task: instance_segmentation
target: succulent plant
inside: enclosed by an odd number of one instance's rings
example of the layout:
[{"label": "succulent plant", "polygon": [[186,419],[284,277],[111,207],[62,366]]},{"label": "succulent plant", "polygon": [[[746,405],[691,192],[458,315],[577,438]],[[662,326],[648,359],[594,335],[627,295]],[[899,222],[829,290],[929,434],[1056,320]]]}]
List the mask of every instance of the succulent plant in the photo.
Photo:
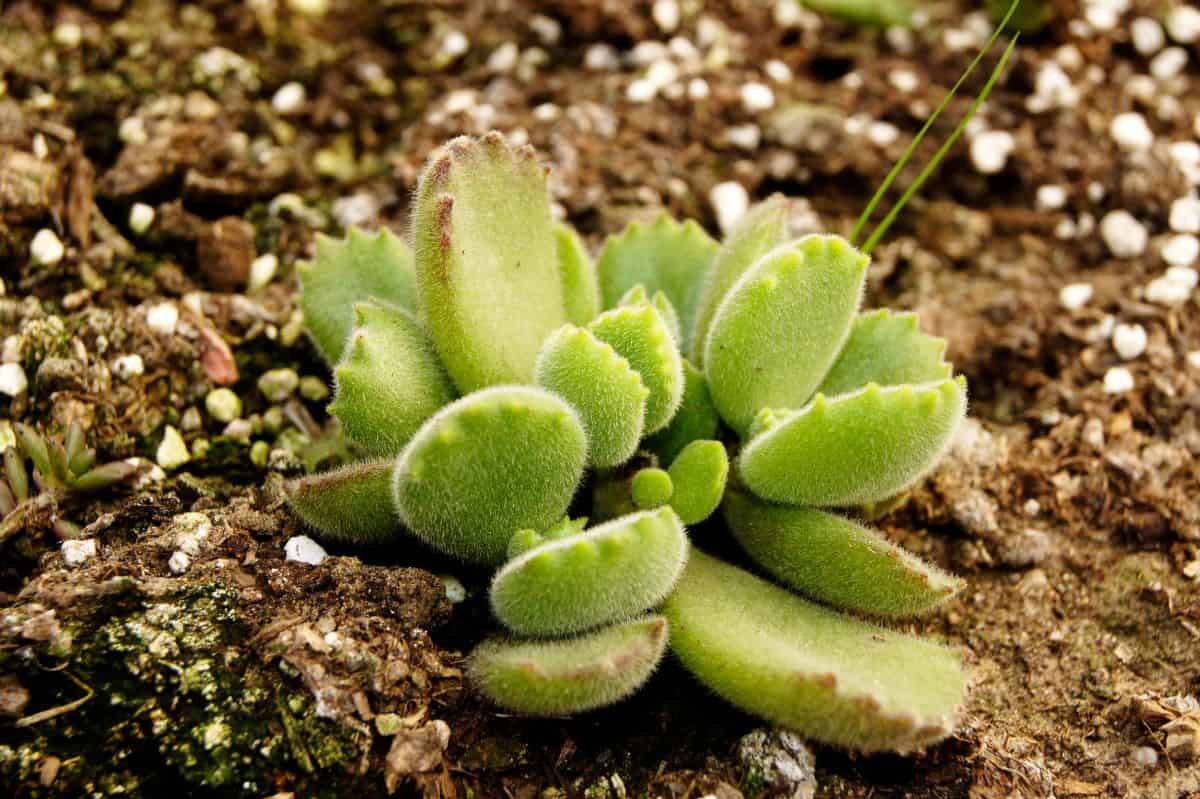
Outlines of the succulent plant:
[{"label": "succulent plant", "polygon": [[[62,539],[80,537],[79,527],[58,514],[58,503],[69,495],[97,492],[131,479],[142,470],[137,461],[115,461],[96,466],[96,451],[87,447],[83,430],[78,424],[70,425],[63,440],[44,436],[32,427],[21,422],[12,425],[17,445],[6,447],[0,455],[3,467],[0,471],[0,541],[4,541],[42,518],[46,519],[55,533]],[[32,481],[27,461],[33,464]]]},{"label": "succulent plant", "polygon": [[[897,619],[928,612],[959,591],[961,582],[866,528],[864,518],[890,505],[937,464],[967,411],[966,384],[943,359],[945,343],[920,331],[914,314],[860,309],[869,256],[838,235],[789,236],[787,200],[774,196],[752,209],[722,243],[665,215],[608,238],[594,266],[576,232],[552,220],[545,171],[530,148],[514,149],[494,134],[454,139],[432,156],[414,195],[412,251],[390,233],[318,241],[317,259],[301,268],[303,306],[314,341],[332,365],[337,397],[329,408],[370,459],[290,484],[291,507],[319,533],[354,541],[420,541],[455,558],[495,568],[489,594],[494,613],[509,633],[481,644],[471,658],[469,674],[478,691],[509,711],[534,715],[563,715],[603,706],[634,693],[651,675],[667,647],[704,684],[737,706],[826,742],[857,749],[910,751],[951,734],[965,690],[958,652],[861,618]],[[709,529],[732,535],[744,551],[746,569],[691,548],[686,528],[713,519]]]}]

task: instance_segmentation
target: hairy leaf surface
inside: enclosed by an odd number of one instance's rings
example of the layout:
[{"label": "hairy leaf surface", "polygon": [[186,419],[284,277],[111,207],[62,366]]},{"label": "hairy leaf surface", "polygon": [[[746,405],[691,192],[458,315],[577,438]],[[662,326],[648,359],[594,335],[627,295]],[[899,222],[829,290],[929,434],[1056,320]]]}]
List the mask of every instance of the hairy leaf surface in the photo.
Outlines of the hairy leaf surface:
[{"label": "hairy leaf surface", "polygon": [[665,321],[656,309],[648,305],[620,306],[605,312],[590,323],[588,329],[596,338],[612,347],[640,376],[649,393],[646,400],[644,432],[651,433],[664,428],[670,421],[681,403],[684,387],[682,359]]},{"label": "hairy leaf surface", "polygon": [[717,441],[701,440],[690,443],[670,465],[669,472],[674,488],[670,502],[685,524],[697,524],[710,516],[719,505],[725,489],[729,466],[728,458],[724,445]]},{"label": "hairy leaf surface", "polygon": [[573,228],[563,223],[557,223],[555,227],[558,261],[564,292],[564,304],[567,320],[577,325],[585,325],[600,312],[599,288],[595,268],[583,242]]},{"label": "hairy leaf surface", "polygon": [[390,458],[356,464],[320,474],[308,476],[289,483],[285,492],[288,503],[304,523],[326,538],[357,543],[376,543],[397,537],[403,529],[393,504],[391,482],[394,463]]},{"label": "hairy leaf surface", "polygon": [[679,408],[667,427],[644,441],[644,447],[658,456],[662,462],[670,464],[682,449],[693,441],[714,438],[719,427],[720,419],[710,397],[707,382],[702,372],[685,359],[683,363],[684,379],[684,391]]},{"label": "hairy leaf surface", "polygon": [[834,396],[859,389],[872,382],[883,386],[932,382],[951,377],[952,368],[944,359],[946,341],[921,333],[915,313],[894,313],[886,308],[861,314],[856,318],[849,337],[838,358],[818,390],[828,396]]}]

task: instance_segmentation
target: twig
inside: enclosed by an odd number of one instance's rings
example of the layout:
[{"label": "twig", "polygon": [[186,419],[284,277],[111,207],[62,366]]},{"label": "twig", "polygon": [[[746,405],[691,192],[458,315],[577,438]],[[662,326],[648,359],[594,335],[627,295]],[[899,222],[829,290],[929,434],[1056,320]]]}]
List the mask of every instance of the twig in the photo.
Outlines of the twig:
[{"label": "twig", "polygon": [[18,728],[26,728],[74,711],[90,700],[95,694],[93,689],[68,672],[62,672],[75,684],[87,692],[84,697],[65,704],[23,717],[14,722],[14,726]]}]

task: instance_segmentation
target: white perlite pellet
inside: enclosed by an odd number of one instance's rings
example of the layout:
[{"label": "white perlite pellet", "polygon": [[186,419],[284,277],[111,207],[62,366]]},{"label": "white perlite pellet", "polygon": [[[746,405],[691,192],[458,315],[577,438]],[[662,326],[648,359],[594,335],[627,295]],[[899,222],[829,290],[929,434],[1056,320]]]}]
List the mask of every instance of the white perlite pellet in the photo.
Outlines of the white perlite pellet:
[{"label": "white perlite pellet", "polygon": [[139,235],[143,234],[150,228],[154,221],[156,214],[155,209],[151,206],[145,203],[137,202],[131,207],[129,217],[129,226],[132,231]]},{"label": "white perlite pellet", "polygon": [[1127,368],[1119,366],[1109,368],[1104,376],[1103,385],[1105,393],[1112,394],[1120,394],[1125,393],[1133,389],[1134,385],[1134,379],[1132,374]]},{"label": "white perlite pellet", "polygon": [[1069,310],[1078,310],[1085,306],[1093,294],[1093,286],[1088,283],[1073,283],[1060,288],[1059,301],[1062,306]]},{"label": "white perlite pellet", "polygon": [[793,78],[792,70],[783,61],[776,59],[772,59],[767,61],[764,67],[764,71],[768,78],[777,83],[782,84],[789,83]]},{"label": "white perlite pellet", "polygon": [[1157,52],[1164,46],[1166,39],[1164,31],[1160,23],[1155,19],[1148,17],[1140,17],[1132,21],[1130,28],[1131,39],[1136,50],[1144,56],[1150,56]]},{"label": "white perlite pellet", "polygon": [[28,379],[22,366],[17,363],[2,363],[0,367],[0,394],[14,397],[24,392],[28,386]]},{"label": "white perlite pellet", "polygon": [[1104,216],[1100,224],[1100,234],[1111,253],[1117,258],[1132,258],[1142,255],[1147,247],[1148,235],[1147,228],[1125,210],[1114,210]]},{"label": "white perlite pellet", "polygon": [[1110,135],[1121,149],[1130,152],[1142,151],[1150,148],[1154,140],[1154,136],[1142,114],[1135,112],[1125,112],[1113,118],[1110,125]]},{"label": "white perlite pellet", "polygon": [[697,77],[690,80],[687,85],[687,94],[689,98],[694,101],[700,101],[708,98],[710,94],[710,88],[708,83],[705,79]]},{"label": "white perlite pellet", "polygon": [[1187,362],[1190,367],[1194,369],[1200,370],[1200,350],[1189,351],[1186,357]]},{"label": "white perlite pellet", "polygon": [[740,94],[744,109],[749,113],[757,113],[771,109],[775,103],[774,93],[768,85],[758,82],[750,82],[742,86]]},{"label": "white perlite pellet", "polygon": [[1015,147],[1015,141],[1011,133],[1004,131],[987,131],[973,137],[970,147],[970,156],[972,163],[976,170],[983,174],[994,174],[1003,170],[1007,162],[1008,157]]},{"label": "white perlite pellet", "polygon": [[657,26],[665,33],[672,33],[679,27],[681,16],[681,10],[677,0],[656,0],[652,7],[652,16]]},{"label": "white perlite pellet", "polygon": [[871,123],[868,127],[866,133],[868,139],[873,144],[880,147],[886,147],[896,142],[900,136],[900,130],[894,125],[885,121],[877,121]]},{"label": "white perlite pellet", "polygon": [[171,471],[186,463],[190,460],[190,454],[186,444],[179,432],[175,427],[168,425],[165,429],[163,438],[156,452],[156,463],[165,470]]},{"label": "white perlite pellet", "polygon": [[1033,94],[1026,99],[1026,107],[1030,112],[1039,113],[1056,108],[1070,108],[1078,104],[1080,94],[1069,76],[1059,64],[1048,60],[1039,67],[1035,80],[1035,89]]},{"label": "white perlite pellet", "polygon": [[605,43],[597,43],[588,47],[584,55],[584,65],[586,69],[594,71],[614,71],[620,67],[620,59],[615,48]]},{"label": "white perlite pellet", "polygon": [[1067,196],[1067,192],[1065,188],[1059,185],[1052,184],[1048,184],[1038,187],[1036,194],[1036,204],[1040,209],[1049,210],[1057,210],[1062,208],[1066,204]]},{"label": "white perlite pellet", "polygon": [[506,73],[512,71],[516,66],[520,53],[517,43],[509,41],[502,44],[493,51],[489,56],[486,64],[489,71],[496,73]]},{"label": "white perlite pellet", "polygon": [[1145,352],[1148,339],[1145,329],[1141,324],[1117,324],[1112,335],[1112,344],[1115,352],[1124,360],[1131,360],[1137,358]]},{"label": "white perlite pellet", "polygon": [[51,229],[43,228],[38,231],[33,238],[30,245],[30,255],[36,264],[46,266],[52,266],[61,261],[65,253],[65,247],[57,235]]},{"label": "white perlite pellet", "polygon": [[301,535],[290,538],[284,545],[285,556],[286,560],[299,562],[314,566],[320,565],[328,555],[321,545],[310,537]]},{"label": "white perlite pellet", "polygon": [[188,554],[177,550],[170,557],[168,561],[168,569],[174,574],[179,575],[185,573],[191,565],[191,559]]},{"label": "white perlite pellet", "polygon": [[150,307],[147,312],[146,324],[151,330],[160,335],[169,336],[175,333],[179,317],[178,307],[173,302],[162,302]]},{"label": "white perlite pellet", "polygon": [[279,263],[276,255],[270,253],[257,257],[251,264],[247,286],[251,290],[261,289],[270,283],[277,271]]},{"label": "white perlite pellet", "polygon": [[1145,292],[1145,297],[1148,301],[1167,306],[1180,305],[1188,300],[1200,280],[1200,274],[1197,270],[1190,267],[1178,267],[1171,267],[1161,276],[1151,281],[1147,286]]},{"label": "white perlite pellet", "polygon": [[749,206],[749,196],[747,190],[739,183],[735,181],[726,181],[713,186],[709,194],[709,199],[714,211],[718,224],[722,232],[728,233],[732,229],[745,213]]},{"label": "white perlite pellet", "polygon": [[449,60],[452,60],[464,54],[469,50],[470,44],[468,39],[462,32],[455,30],[449,30],[442,40],[440,48],[440,55]]},{"label": "white perlite pellet", "polygon": [[276,91],[272,98],[272,108],[278,113],[285,116],[297,113],[302,109],[306,99],[306,89],[302,84],[293,81],[285,84]]},{"label": "white perlite pellet", "polygon": [[898,90],[904,93],[910,93],[916,90],[919,85],[919,79],[916,73],[910,70],[904,69],[898,69],[890,73],[889,78],[889,82]]},{"label": "white perlite pellet", "polygon": [[1162,258],[1169,266],[1178,267],[1187,267],[1192,266],[1200,255],[1200,242],[1195,235],[1185,233],[1172,236],[1164,243],[1161,252]]},{"label": "white perlite pellet", "polygon": [[1200,198],[1193,196],[1186,196],[1175,199],[1170,207],[1169,224],[1171,230],[1180,233],[1200,233]]},{"label": "white perlite pellet", "polygon": [[1169,80],[1180,74],[1187,64],[1189,54],[1181,47],[1171,47],[1162,51],[1151,60],[1150,67],[1150,72],[1153,77],[1161,81]]},{"label": "white perlite pellet", "polygon": [[112,371],[120,380],[128,380],[134,377],[142,375],[145,371],[143,359],[137,354],[128,354],[115,358],[112,364]]},{"label": "white perlite pellet", "polygon": [[62,553],[65,565],[72,568],[82,565],[97,555],[97,544],[94,538],[74,539],[63,541],[60,548]]},{"label": "white perlite pellet", "polygon": [[1165,19],[1165,26],[1167,34],[1175,41],[1186,44],[1190,44],[1200,40],[1200,9],[1186,2],[1177,5],[1168,12]]}]

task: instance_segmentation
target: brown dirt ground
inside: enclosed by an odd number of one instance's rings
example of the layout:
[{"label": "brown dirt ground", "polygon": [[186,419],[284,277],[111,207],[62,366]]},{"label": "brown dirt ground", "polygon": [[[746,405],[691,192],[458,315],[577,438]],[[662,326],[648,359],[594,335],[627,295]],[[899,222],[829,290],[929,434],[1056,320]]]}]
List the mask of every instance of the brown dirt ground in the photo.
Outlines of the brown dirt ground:
[{"label": "brown dirt ground", "polygon": [[[733,178],[758,198],[776,190],[809,200],[824,229],[846,233],[871,192],[970,56],[946,51],[940,30],[963,23],[964,5],[938,2],[910,51],[880,33],[825,19],[819,29],[785,29],[772,22],[772,3],[731,0],[685,3],[684,33],[696,37],[699,14],[719,23],[729,63],[705,73],[712,96],[635,105],[623,97],[633,70],[586,70],[582,53],[599,41],[623,51],[658,33],[646,3],[609,0],[338,3],[319,23],[275,2],[116,0],[54,4],[16,1],[0,10],[0,266],[0,338],[20,332],[33,392],[0,404],[0,416],[53,426],[80,418],[104,457],[153,457],[165,423],[214,441],[209,453],[159,481],[70,503],[62,511],[101,537],[100,557],[68,570],[43,519],[0,547],[0,781],[12,796],[141,795],[322,795],[332,790],[452,796],[739,796],[745,778],[735,743],[756,724],[705,693],[671,663],[635,701],[575,720],[529,721],[500,716],[463,690],[460,658],[489,628],[481,574],[459,573],[473,596],[451,609],[437,575],[456,568],[424,552],[344,552],[315,570],[282,560],[282,543],[299,530],[278,499],[281,480],[301,467],[293,460],[260,468],[210,420],[185,415],[230,376],[250,415],[268,409],[253,381],[269,367],[324,375],[296,322],[291,264],[311,251],[313,229],[337,232],[348,195],[364,197],[361,221],[402,230],[415,174],[432,148],[456,133],[520,129],[553,167],[554,198],[592,244],[661,206],[716,230],[708,189]],[[961,143],[876,252],[868,304],[920,310],[925,328],[950,339],[952,359],[971,382],[975,424],[944,467],[881,524],[895,539],[968,577],[969,590],[919,627],[964,647],[973,684],[964,724],[954,739],[918,757],[856,756],[816,747],[819,797],[1198,796],[1200,777],[1188,755],[1200,748],[1200,714],[1178,698],[1200,693],[1200,510],[1200,373],[1184,357],[1200,347],[1196,299],[1171,309],[1143,301],[1140,288],[1163,270],[1155,246],[1186,180],[1162,148],[1191,138],[1200,103],[1200,50],[1164,93],[1174,98],[1174,113],[1129,88],[1147,62],[1128,43],[1127,25],[1085,37],[1071,31],[1078,4],[1061,2],[1048,29],[1026,38],[984,114],[988,125],[1013,132],[1017,146],[1000,174],[979,175]],[[1151,227],[1152,245],[1141,258],[1114,260],[1095,233],[1061,240],[1053,231],[1062,220],[1124,207]],[[230,678],[247,721],[267,707],[264,732],[234,730],[231,744],[181,674],[208,655]],[[752,154],[728,143],[727,128],[750,121],[737,92],[772,58],[792,68]],[[1034,115],[1024,107],[1039,67],[1069,43],[1079,50],[1079,107]],[[1146,326],[1149,349],[1130,365],[1136,390],[1106,395],[1102,376],[1119,358],[1093,331],[1107,313]],[[1106,131],[1112,115],[1132,108],[1150,115],[1160,143],[1137,159],[1118,152]],[[183,576],[167,568],[182,511],[205,512],[213,529]],[[904,135],[886,148],[848,139],[839,126],[853,113],[895,124]],[[173,607],[190,609],[161,626],[175,637],[165,653],[117,644],[136,618],[142,632]],[[145,327],[145,304],[192,295],[176,336],[164,338]],[[545,63],[497,77],[486,60],[505,41],[542,49]],[[26,254],[35,231],[58,229],[69,251],[55,268],[33,266]],[[276,252],[281,272],[265,290],[239,292],[252,253]],[[309,89],[299,115],[277,115],[269,99],[289,79]],[[1064,312],[1057,291],[1071,282],[1091,282],[1096,294],[1083,311]],[[287,424],[307,430],[322,420],[321,401],[290,402]],[[1050,182],[1069,189],[1064,210],[1034,210],[1033,193]],[[157,208],[153,231],[137,237],[125,223],[134,200]],[[442,66],[437,48],[451,26],[467,35],[469,52]],[[124,382],[108,374],[113,356],[140,353],[146,371]],[[560,23],[561,37],[544,42],[529,22],[535,10]],[[458,89],[476,89],[471,111],[446,112],[446,100]],[[904,95],[887,80],[900,67],[917,73],[918,88]],[[284,191],[300,195],[306,210],[280,213],[268,204]],[[52,41],[62,22],[81,26],[78,46]],[[1134,761],[1141,746],[1159,753],[1152,767]],[[290,756],[269,752],[264,737],[285,741]],[[237,751],[233,777],[213,769]],[[145,135],[118,132],[136,114]],[[196,66],[224,58],[220,75]]]}]

